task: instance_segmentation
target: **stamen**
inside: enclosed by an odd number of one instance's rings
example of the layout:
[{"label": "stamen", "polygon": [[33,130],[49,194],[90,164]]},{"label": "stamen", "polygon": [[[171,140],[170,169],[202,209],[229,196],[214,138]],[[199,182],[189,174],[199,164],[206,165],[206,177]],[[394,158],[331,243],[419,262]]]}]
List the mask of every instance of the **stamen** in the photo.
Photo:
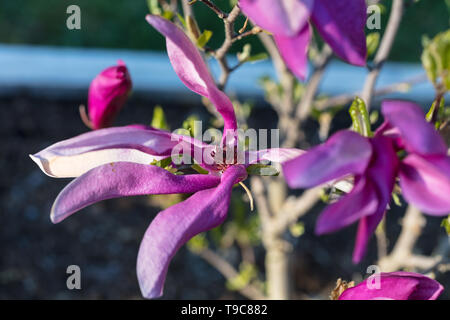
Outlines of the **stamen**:
[{"label": "stamen", "polygon": [[252,195],[250,191],[247,187],[243,182],[239,182],[239,183],[243,188],[246,192],[249,198],[250,202],[250,208],[252,212],[254,209],[254,204]]}]

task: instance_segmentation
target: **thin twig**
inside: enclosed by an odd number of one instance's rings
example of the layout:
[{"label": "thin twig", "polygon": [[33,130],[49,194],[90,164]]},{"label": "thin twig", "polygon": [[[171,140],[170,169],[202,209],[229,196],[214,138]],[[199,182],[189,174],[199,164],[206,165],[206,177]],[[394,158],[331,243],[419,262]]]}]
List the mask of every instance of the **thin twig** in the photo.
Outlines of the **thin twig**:
[{"label": "thin twig", "polygon": [[193,0],[188,3],[191,5],[197,2],[198,1],[203,3],[207,6],[215,13],[216,13],[219,18],[224,19],[228,17],[228,14],[215,5],[212,1],[206,0]]},{"label": "thin twig", "polygon": [[373,62],[373,67],[367,76],[366,80],[362,94],[362,98],[366,103],[368,109],[370,109],[371,104],[375,86],[379,75],[383,65],[388,58],[400,25],[402,18],[404,10],[404,0],[394,0],[393,3],[388,23],[379,48]]},{"label": "thin twig", "polygon": [[[199,252],[197,254],[217,270],[228,280],[231,281],[235,279],[239,274],[232,265],[227,262],[227,261],[210,249],[206,248]],[[250,299],[257,300],[263,300],[267,298],[258,288],[251,284],[248,285],[238,291],[244,296]]]}]

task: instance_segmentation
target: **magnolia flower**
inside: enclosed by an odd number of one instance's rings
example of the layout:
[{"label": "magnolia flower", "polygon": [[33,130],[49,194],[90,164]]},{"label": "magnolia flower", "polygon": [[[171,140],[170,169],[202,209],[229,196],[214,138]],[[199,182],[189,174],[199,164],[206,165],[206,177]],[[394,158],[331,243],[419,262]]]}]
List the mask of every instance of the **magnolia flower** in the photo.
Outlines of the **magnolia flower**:
[{"label": "magnolia flower", "polygon": [[117,114],[125,103],[132,88],[132,82],[126,66],[123,61],[119,60],[117,66],[110,67],[102,71],[90,84],[88,98],[88,117],[85,113],[84,108],[80,110],[83,121],[92,129],[99,129],[109,127],[111,126]]},{"label": "magnolia flower", "polygon": [[276,43],[287,65],[295,75],[304,80],[307,69],[307,51],[311,36],[310,22],[315,26],[319,34],[330,46],[338,57],[354,65],[362,66],[366,65],[366,40],[364,32],[366,20],[366,5],[365,0],[341,0],[337,1],[323,0],[239,0],[239,4],[243,12],[257,25],[273,34]]},{"label": "magnolia flower", "polygon": [[[208,160],[216,159],[212,153],[221,150],[235,149],[236,145],[232,139],[231,145],[218,146],[213,147],[193,138],[142,126],[126,126],[109,128],[93,131],[55,144],[36,154],[31,157],[45,173],[53,177],[74,177],[75,179],[64,188],[55,200],[51,212],[51,221],[57,223],[85,207],[102,200],[126,196],[153,194],[194,193],[188,199],[160,212],[148,227],[140,247],[137,262],[137,274],[143,297],[152,298],[161,296],[169,263],[179,248],[194,236],[217,226],[225,220],[230,201],[232,187],[247,178],[247,168],[250,164],[264,160],[280,162],[298,155],[301,151],[289,149],[271,149],[256,151],[248,151],[244,162],[238,162],[236,158],[230,162],[203,162],[203,157],[195,158],[196,162],[208,170],[210,174],[183,174],[182,168],[175,174],[151,163],[169,158],[177,150],[186,150],[189,155],[196,155],[198,150]],[[232,103],[225,94],[217,88],[199,52],[183,31],[171,22],[161,17],[149,15],[146,20],[166,37],[168,55],[175,71],[188,88],[210,99],[225,119],[225,130],[233,130],[238,127]]]},{"label": "magnolia flower", "polygon": [[444,289],[442,285],[436,281],[423,275],[410,272],[394,272],[390,273],[381,273],[373,275],[356,286],[347,289],[339,296],[339,300],[436,300],[440,295]]},{"label": "magnolia flower", "polygon": [[[419,106],[409,102],[399,101],[385,101],[382,106],[382,112],[386,121],[375,134],[373,138],[366,138],[352,131],[344,130],[335,134],[325,143],[312,149],[308,152],[283,164],[283,169],[287,183],[291,188],[309,188],[330,181],[338,180],[350,176],[354,177],[354,185],[351,191],[336,202],[329,205],[322,213],[317,222],[316,233],[321,234],[332,232],[358,221],[359,223],[353,259],[355,263],[360,261],[365,253],[367,243],[384,215],[397,177],[399,177],[403,195],[407,201],[415,205],[426,213],[439,216],[448,214],[450,210],[450,159],[447,155],[447,148],[443,140],[430,123],[426,122],[424,115]],[[397,153],[407,153],[400,158]]]}]

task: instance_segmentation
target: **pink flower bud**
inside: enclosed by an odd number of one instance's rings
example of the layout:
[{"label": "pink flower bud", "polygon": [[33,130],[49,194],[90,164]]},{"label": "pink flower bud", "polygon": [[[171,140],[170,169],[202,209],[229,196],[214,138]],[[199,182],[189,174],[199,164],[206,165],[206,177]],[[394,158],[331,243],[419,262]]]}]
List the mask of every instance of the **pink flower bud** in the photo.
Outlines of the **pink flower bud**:
[{"label": "pink flower bud", "polygon": [[111,126],[117,114],[123,106],[127,99],[129,93],[132,87],[131,79],[127,68],[123,61],[119,60],[117,66],[110,67],[102,71],[90,84],[88,100],[88,108],[90,127],[93,129],[99,129]]}]

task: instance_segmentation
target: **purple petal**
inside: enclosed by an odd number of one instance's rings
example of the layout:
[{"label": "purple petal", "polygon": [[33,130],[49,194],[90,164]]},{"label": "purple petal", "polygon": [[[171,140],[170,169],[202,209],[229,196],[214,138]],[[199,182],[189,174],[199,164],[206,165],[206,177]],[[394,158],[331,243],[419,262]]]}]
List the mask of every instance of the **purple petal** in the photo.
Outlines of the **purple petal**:
[{"label": "purple petal", "polygon": [[400,169],[400,184],[403,195],[408,202],[410,202],[426,213],[439,216],[446,215],[450,212],[450,159],[447,155],[439,156],[422,156],[411,154],[402,161]]},{"label": "purple petal", "polygon": [[366,65],[366,57],[367,53],[366,44],[366,38],[364,32],[366,21],[366,5],[365,0],[341,0],[337,1],[323,0],[316,0],[314,3],[314,8],[311,16],[311,20],[321,36],[330,46],[334,51],[338,57],[352,64],[360,66]]},{"label": "purple petal", "polygon": [[324,144],[313,148],[304,154],[283,164],[283,169],[284,175],[289,186],[293,188],[307,188],[322,184],[328,181],[340,178],[349,174],[362,174],[366,169],[372,154],[372,148],[367,138],[365,138],[354,132],[348,130],[339,132],[334,135]]},{"label": "purple petal", "polygon": [[[390,273],[382,273],[373,275],[356,286],[348,289],[343,292],[339,298],[339,300],[436,300],[443,291],[443,287],[437,281],[420,274],[408,272],[394,272]],[[379,286],[377,286],[376,277],[379,277]]]},{"label": "purple petal", "polygon": [[123,62],[119,61],[117,66],[110,67],[102,71],[91,83],[89,88],[88,105],[89,117],[92,123],[94,129],[105,128],[111,126],[116,115],[120,110],[126,101],[132,86],[131,78],[129,74],[126,66]]},{"label": "purple petal", "polygon": [[359,178],[351,192],[344,196],[336,202],[328,206],[322,213],[317,221],[315,233],[319,235],[335,231],[343,227],[347,226],[364,217],[374,214],[378,207],[378,198],[373,184],[363,176],[364,177]]},{"label": "purple petal", "polygon": [[395,100],[385,100],[382,105],[382,112],[385,118],[393,128],[397,129],[404,145],[408,151],[425,155],[439,154],[443,155],[447,154],[447,147],[444,141],[437,131],[434,129],[433,125],[427,122],[424,114],[420,107],[412,102]]},{"label": "purple petal", "polygon": [[154,194],[192,193],[219,185],[220,180],[217,176],[196,174],[190,175],[175,175],[166,170],[156,166],[139,164],[126,162],[117,162],[104,165],[91,170],[69,183],[59,194],[53,205],[51,213],[51,218],[52,222],[57,223],[63,220],[72,214],[92,204],[103,200],[128,196]]},{"label": "purple petal", "polygon": [[198,192],[183,202],[177,204],[159,213],[150,225],[145,234],[140,247],[137,262],[137,275],[143,296],[147,298],[161,297],[169,263],[179,248],[194,236],[217,226],[225,220],[230,202],[231,190],[234,184],[246,177],[246,171],[244,166],[232,166],[224,172],[221,182],[218,187]]},{"label": "purple petal", "polygon": [[309,24],[305,24],[305,25],[297,35],[290,37],[282,35],[275,35],[274,38],[277,45],[284,60],[291,71],[298,77],[303,80],[306,78],[307,69],[308,63],[308,54],[307,54],[309,42],[311,37],[311,33]]},{"label": "purple petal", "polygon": [[373,156],[370,164],[366,172],[366,177],[371,180],[374,185],[378,201],[378,206],[373,214],[362,218],[359,223],[353,256],[353,262],[357,263],[361,261],[365,254],[370,238],[375,231],[378,225],[382,219],[390,201],[398,169],[398,160],[391,140],[383,136],[379,136],[370,140],[373,148]]},{"label": "purple petal", "polygon": [[123,161],[144,164],[149,164],[155,160],[160,160],[171,155],[172,149],[180,143],[187,144],[189,148],[200,147],[202,144],[194,139],[155,129],[151,129],[141,126],[128,126],[126,127],[116,127],[92,131],[54,144],[31,157],[47,175],[60,178],[71,177],[76,177],[98,166],[113,162]]},{"label": "purple petal", "polygon": [[307,23],[312,8],[315,0],[240,0],[239,4],[243,12],[258,26],[278,36],[292,37],[296,35]]},{"label": "purple petal", "polygon": [[237,129],[237,124],[233,106],[229,98],[221,91],[217,87],[205,63],[198,50],[185,33],[181,29],[171,22],[161,17],[153,15],[147,15],[145,20],[166,37],[167,52],[172,65],[176,73],[183,83],[191,90],[209,99],[215,106],[224,119],[225,125],[225,130],[229,129],[233,130]]}]

